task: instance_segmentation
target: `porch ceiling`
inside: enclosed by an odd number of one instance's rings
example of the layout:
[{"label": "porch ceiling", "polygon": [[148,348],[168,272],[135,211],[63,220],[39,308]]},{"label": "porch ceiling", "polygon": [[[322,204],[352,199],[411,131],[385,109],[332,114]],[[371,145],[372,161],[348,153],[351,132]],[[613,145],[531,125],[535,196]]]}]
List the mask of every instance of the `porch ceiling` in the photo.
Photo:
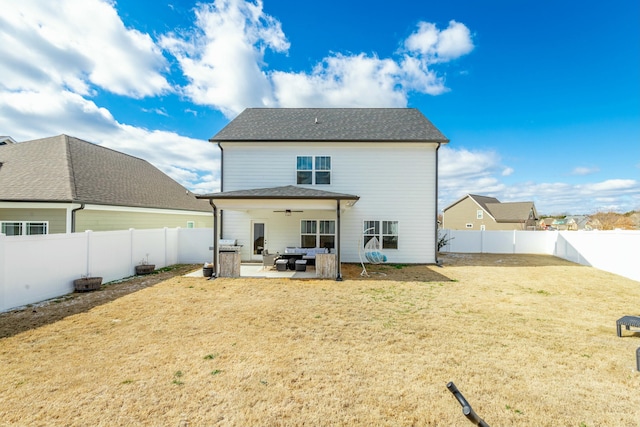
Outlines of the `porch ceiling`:
[{"label": "porch ceiling", "polygon": [[209,199],[218,209],[237,210],[269,209],[294,210],[336,210],[336,201],[345,201],[339,206],[343,209],[351,207],[359,200],[359,196],[295,186],[278,187],[232,191],[199,195],[195,196],[200,199]]}]

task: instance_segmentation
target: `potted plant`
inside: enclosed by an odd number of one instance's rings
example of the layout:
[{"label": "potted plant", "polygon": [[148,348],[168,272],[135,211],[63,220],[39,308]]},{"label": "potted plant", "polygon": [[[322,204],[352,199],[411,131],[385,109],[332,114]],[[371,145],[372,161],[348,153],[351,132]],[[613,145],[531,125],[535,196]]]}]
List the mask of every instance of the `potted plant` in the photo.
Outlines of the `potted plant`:
[{"label": "potted plant", "polygon": [[141,275],[148,274],[152,273],[155,269],[155,264],[149,264],[148,261],[148,255],[150,254],[146,254],[146,257],[142,259],[140,263],[139,264],[135,266],[135,269],[136,275]]},{"label": "potted plant", "polygon": [[86,292],[96,290],[101,287],[103,278],[101,277],[91,277],[89,273],[86,277],[83,275],[80,279],[76,279],[73,281],[74,285],[75,291],[80,292]]},{"label": "potted plant", "polygon": [[203,276],[206,277],[211,277],[213,274],[213,264],[211,263],[204,263],[203,270]]}]

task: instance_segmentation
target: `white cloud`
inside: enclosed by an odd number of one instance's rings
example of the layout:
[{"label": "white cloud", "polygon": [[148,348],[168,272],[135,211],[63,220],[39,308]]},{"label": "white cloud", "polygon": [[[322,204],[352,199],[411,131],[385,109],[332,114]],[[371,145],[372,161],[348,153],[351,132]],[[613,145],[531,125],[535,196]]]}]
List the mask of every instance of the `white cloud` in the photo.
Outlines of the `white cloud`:
[{"label": "white cloud", "polygon": [[216,0],[212,4],[200,5],[196,12],[196,29],[189,33],[171,34],[161,38],[161,45],[175,57],[189,82],[182,90],[195,103],[219,108],[228,118],[234,116],[247,107],[299,107],[303,106],[346,107],[403,107],[407,105],[408,94],[413,91],[435,95],[446,91],[443,77],[430,68],[432,64],[449,61],[468,53],[473,49],[470,32],[464,24],[451,21],[446,29],[438,30],[434,24],[422,23],[407,40],[407,49],[400,53],[398,60],[365,54],[335,54],[326,57],[309,72],[297,71],[265,70],[264,55],[266,48],[278,52],[287,52],[289,45],[278,20],[264,13],[261,0],[255,4],[237,0]]},{"label": "white cloud", "polygon": [[418,52],[426,63],[431,64],[441,62],[446,62],[460,57],[472,51],[474,47],[469,29],[464,24],[451,20],[447,28],[441,31],[437,28],[435,24],[424,22],[419,23],[418,30],[409,36],[405,42],[405,47],[409,52]]},{"label": "white cloud", "polygon": [[[185,137],[173,132],[146,130],[117,122],[108,111],[74,93],[47,88],[43,88],[38,92],[0,92],[0,129],[14,129],[11,136],[18,141],[22,141],[56,135],[64,133],[147,160],[191,191],[212,192],[219,189],[218,150],[210,142]],[[14,126],[16,122],[20,123],[19,127]]]},{"label": "white cloud", "polygon": [[572,170],[571,174],[574,175],[583,176],[592,174],[596,173],[600,170],[599,169],[594,167],[591,168],[587,167],[577,167]]},{"label": "white cloud", "polygon": [[406,106],[406,95],[394,88],[401,69],[393,60],[381,60],[375,57],[369,57],[361,54],[356,56],[350,56],[338,55],[324,59],[323,63],[317,65],[311,74],[301,73],[273,72],[272,75],[275,97],[280,107],[312,107],[316,106],[331,107],[339,106],[362,107],[401,107]]},{"label": "white cloud", "polygon": [[172,34],[162,37],[160,43],[166,49],[177,59],[182,71],[190,83],[184,87],[184,94],[197,104],[214,106],[228,116],[234,115],[249,106],[273,105],[273,95],[268,77],[262,70],[265,49],[269,48],[277,52],[285,52],[290,47],[277,20],[263,13],[261,0],[256,5],[239,0],[217,0],[210,4],[201,4],[196,11],[196,29],[185,38],[180,35]]},{"label": "white cloud", "polygon": [[496,197],[502,202],[533,201],[539,213],[544,215],[567,214],[587,214],[609,210],[625,212],[640,208],[640,181],[629,179],[614,179],[597,182],[581,184],[534,182],[517,182],[507,185],[500,180],[500,176],[512,176],[516,173],[511,168],[502,166],[498,155],[491,151],[472,151],[462,148],[457,150],[444,145],[439,151],[439,208],[443,209],[467,194],[475,194]]},{"label": "white cloud", "polygon": [[110,2],[97,0],[63,0],[52,2],[45,2],[37,0],[22,0],[3,3],[0,21],[0,73],[0,86],[10,90],[38,90],[43,84],[56,86],[80,95],[92,95],[96,86],[113,93],[137,98],[161,93],[170,89],[169,84],[159,71],[166,69],[166,62],[161,52],[148,35],[125,27]]}]

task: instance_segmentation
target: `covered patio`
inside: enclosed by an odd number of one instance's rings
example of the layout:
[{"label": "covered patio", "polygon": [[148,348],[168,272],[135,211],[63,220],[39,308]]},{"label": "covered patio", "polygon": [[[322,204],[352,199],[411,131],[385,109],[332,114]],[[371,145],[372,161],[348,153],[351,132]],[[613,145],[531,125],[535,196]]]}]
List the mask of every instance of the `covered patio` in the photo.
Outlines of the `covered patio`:
[{"label": "covered patio", "polygon": [[[250,227],[254,217],[264,216],[265,212],[276,213],[289,217],[295,212],[319,212],[325,215],[331,211],[330,218],[335,221],[335,240],[331,254],[335,256],[335,270],[327,276],[339,281],[342,280],[340,248],[341,226],[341,215],[345,210],[350,208],[359,200],[359,196],[320,190],[291,185],[287,186],[231,191],[200,195],[195,197],[209,200],[214,216],[213,232],[214,236],[213,254],[212,258],[213,268],[213,277],[221,277],[220,247],[220,240],[234,237],[225,235],[224,218],[223,211],[243,212],[248,216],[243,226]],[[248,267],[256,264],[256,259],[243,259],[241,267],[239,277],[268,277],[282,273],[317,277],[317,271],[310,269],[304,272],[291,271],[283,272],[278,272],[274,270],[265,270],[260,263],[257,269]],[[252,256],[259,256],[262,250],[268,247],[265,235],[262,248],[250,248]],[[286,226],[289,233],[294,226],[292,220]],[[294,224],[299,234],[299,221]]]}]

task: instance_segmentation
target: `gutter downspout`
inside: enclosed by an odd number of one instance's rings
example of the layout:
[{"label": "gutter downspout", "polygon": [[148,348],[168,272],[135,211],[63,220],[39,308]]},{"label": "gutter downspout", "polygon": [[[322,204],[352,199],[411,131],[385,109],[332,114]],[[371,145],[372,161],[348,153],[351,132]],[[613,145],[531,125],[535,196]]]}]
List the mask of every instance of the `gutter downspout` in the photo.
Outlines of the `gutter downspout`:
[{"label": "gutter downspout", "polygon": [[439,149],[442,143],[438,143],[436,150],[435,175],[435,211],[436,215],[435,228],[435,262],[437,266],[441,266],[441,262],[438,258],[438,251],[439,253],[438,247],[439,233],[437,215],[438,217],[438,165],[439,161],[438,154]]},{"label": "gutter downspout", "polygon": [[340,251],[341,243],[341,228],[340,205],[340,199],[336,199],[337,204],[336,209],[337,228],[336,233],[336,257],[337,269],[336,267],[337,272],[336,281],[342,281],[341,270],[341,249]]},{"label": "gutter downspout", "polygon": [[212,266],[213,272],[209,280],[214,280],[217,276],[218,252],[217,247],[218,249],[217,231],[218,227],[217,226],[218,219],[217,218],[217,208],[211,199],[209,199],[209,203],[212,207],[213,211],[214,222],[213,227],[213,245]]},{"label": "gutter downspout", "polygon": [[[223,159],[224,155],[224,151],[222,147],[220,142],[217,143],[217,144],[220,151],[220,192],[224,191],[223,183],[224,171],[224,163]],[[223,227],[223,212],[224,211],[220,210],[220,229],[222,233]]]},{"label": "gutter downspout", "polygon": [[85,203],[81,203],[81,206],[72,210],[71,213],[71,233],[75,233],[76,231],[76,212],[85,208]]}]

